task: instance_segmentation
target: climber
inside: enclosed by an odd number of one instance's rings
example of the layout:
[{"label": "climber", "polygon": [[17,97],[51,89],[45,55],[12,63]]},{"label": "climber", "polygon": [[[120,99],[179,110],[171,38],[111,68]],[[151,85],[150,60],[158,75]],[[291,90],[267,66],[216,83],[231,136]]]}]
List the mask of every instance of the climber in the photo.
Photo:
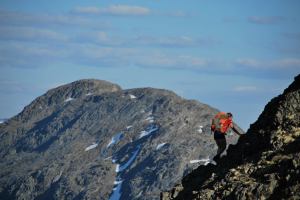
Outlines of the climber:
[{"label": "climber", "polygon": [[211,128],[211,132],[214,133],[214,138],[218,147],[217,154],[213,159],[216,163],[220,158],[221,154],[225,151],[227,145],[225,136],[230,127],[236,134],[241,135],[233,125],[232,117],[233,119],[233,117],[231,113],[219,112],[212,120]]}]

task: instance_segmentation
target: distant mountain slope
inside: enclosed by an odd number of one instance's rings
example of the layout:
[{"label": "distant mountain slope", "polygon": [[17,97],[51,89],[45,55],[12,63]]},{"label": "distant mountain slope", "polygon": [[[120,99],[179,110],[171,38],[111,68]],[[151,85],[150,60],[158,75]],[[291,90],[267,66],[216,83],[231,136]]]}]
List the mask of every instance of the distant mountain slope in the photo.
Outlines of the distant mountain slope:
[{"label": "distant mountain slope", "polygon": [[7,119],[0,119],[0,124],[6,123],[4,122],[7,121]]},{"label": "distant mountain slope", "polygon": [[[189,161],[210,157],[215,154],[216,148],[210,132],[210,119],[218,111],[207,105],[194,101],[186,100],[169,91],[150,88],[123,90],[119,86],[105,81],[93,80],[80,80],[51,90],[36,99],[18,115],[0,125],[0,199],[119,199],[159,199],[160,191],[169,189],[186,174],[202,162],[194,164]],[[236,142],[236,137],[230,136],[231,143]]]},{"label": "distant mountain slope", "polygon": [[169,192],[164,192],[161,197],[163,200],[170,199],[277,199],[300,199],[300,75],[298,75],[293,83],[280,95],[269,102],[256,122],[252,124],[246,135],[240,138],[237,145],[230,147],[227,152],[227,156],[223,158],[217,166],[201,166],[188,175],[183,178],[182,182],[175,187]]}]

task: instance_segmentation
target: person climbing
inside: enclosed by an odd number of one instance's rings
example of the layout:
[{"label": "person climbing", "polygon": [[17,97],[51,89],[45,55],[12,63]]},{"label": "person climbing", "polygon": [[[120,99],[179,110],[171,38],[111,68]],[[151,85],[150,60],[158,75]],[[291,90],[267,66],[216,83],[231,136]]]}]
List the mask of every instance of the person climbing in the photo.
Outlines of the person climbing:
[{"label": "person climbing", "polygon": [[234,127],[232,117],[233,119],[233,117],[232,113],[228,112],[228,113],[223,112],[219,112],[212,120],[211,128],[211,132],[214,133],[214,139],[218,147],[217,153],[216,156],[215,155],[213,159],[216,163],[219,160],[221,155],[225,150],[227,146],[225,135],[226,135],[228,130],[231,128],[236,134],[241,135],[238,130]]}]

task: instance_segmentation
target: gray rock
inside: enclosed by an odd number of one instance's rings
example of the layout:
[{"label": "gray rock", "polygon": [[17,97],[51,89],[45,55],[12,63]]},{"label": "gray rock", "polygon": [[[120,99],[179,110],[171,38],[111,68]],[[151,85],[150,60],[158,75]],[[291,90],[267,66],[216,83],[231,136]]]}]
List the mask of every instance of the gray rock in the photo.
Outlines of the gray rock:
[{"label": "gray rock", "polygon": [[[246,134],[241,137],[236,145],[229,148],[226,157],[222,158],[217,166],[200,166],[182,179],[181,184],[181,189],[174,198],[170,195],[178,186],[168,192],[164,192],[164,200],[173,199],[300,199],[300,178],[299,174],[300,152],[300,75],[297,75],[293,83],[280,95],[269,102],[256,122],[252,124]],[[209,191],[214,191],[213,198]],[[196,195],[191,191],[197,191]],[[211,175],[216,173],[216,177]]]},{"label": "gray rock", "polygon": [[[201,164],[190,164],[190,160],[211,157],[216,153],[216,147],[210,132],[210,121],[217,110],[205,104],[181,98],[171,91],[149,88],[123,90],[117,85],[103,81],[95,80],[81,80],[51,90],[36,99],[19,114],[0,125],[0,199],[107,199],[112,195],[118,195],[119,190],[122,199],[158,199],[162,190],[168,190],[186,174]],[[237,141],[237,137],[232,136],[232,143]],[[202,125],[202,131],[198,130]]]}]

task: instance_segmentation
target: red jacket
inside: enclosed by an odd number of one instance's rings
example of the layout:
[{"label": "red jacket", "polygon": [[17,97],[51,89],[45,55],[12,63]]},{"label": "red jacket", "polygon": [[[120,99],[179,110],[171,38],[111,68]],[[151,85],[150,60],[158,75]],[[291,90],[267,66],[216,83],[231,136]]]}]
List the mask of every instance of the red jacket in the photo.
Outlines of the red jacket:
[{"label": "red jacket", "polygon": [[225,134],[227,132],[228,128],[233,128],[233,122],[231,117],[228,117],[226,113],[224,112],[220,112],[213,118],[211,127],[212,131],[216,131],[214,130],[220,131],[220,132]]}]

